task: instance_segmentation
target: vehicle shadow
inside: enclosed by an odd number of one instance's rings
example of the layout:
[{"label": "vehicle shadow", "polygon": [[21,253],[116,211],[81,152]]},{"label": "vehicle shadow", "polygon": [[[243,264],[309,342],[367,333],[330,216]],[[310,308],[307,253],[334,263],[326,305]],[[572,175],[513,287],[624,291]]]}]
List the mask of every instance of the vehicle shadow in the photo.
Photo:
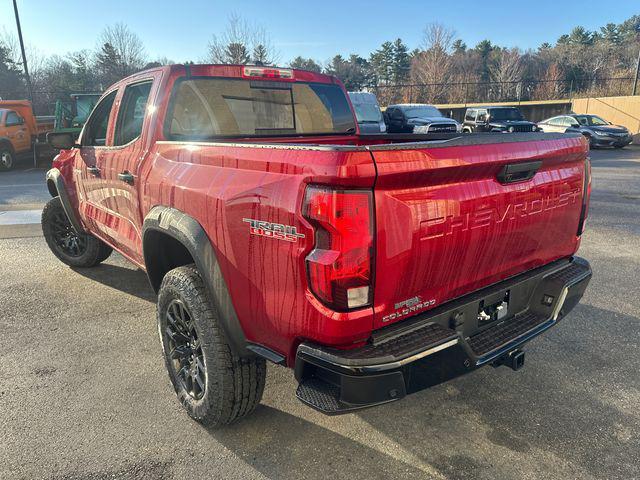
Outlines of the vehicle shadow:
[{"label": "vehicle shadow", "polygon": [[77,273],[89,279],[147,301],[155,303],[156,296],[149,283],[146,273],[139,269],[124,267],[108,263],[104,263],[93,268],[71,268]]},{"label": "vehicle shadow", "polygon": [[433,478],[423,470],[383,453],[383,446],[378,450],[358,442],[304,419],[265,405],[259,405],[252,415],[233,425],[220,429],[209,429],[209,434],[266,477],[276,479],[310,479],[333,480],[408,478]]},{"label": "vehicle shadow", "polygon": [[[637,460],[640,449],[640,418],[637,414],[640,397],[640,358],[635,355],[636,339],[640,337],[640,318],[580,304],[565,321],[573,324],[553,331],[529,344],[528,366],[516,373],[504,367],[493,369],[489,367],[407,397],[401,401],[316,423],[268,406],[260,405],[252,416],[221,430],[208,429],[210,435],[268,478],[346,478],[578,478],[585,476],[596,478],[636,478],[639,472]],[[360,438],[370,429],[378,433],[361,441],[352,440],[348,434]],[[340,421],[339,432],[330,428]]]},{"label": "vehicle shadow", "polygon": [[636,478],[640,472],[638,453],[640,449],[640,417],[636,414],[640,400],[640,360],[637,355],[637,340],[640,336],[640,318],[582,304],[553,331],[533,342],[525,350],[529,352],[525,368],[517,373],[503,367],[496,369],[486,367],[471,374],[405,398],[399,403],[361,411],[357,416],[448,478],[579,478],[584,475],[600,478]]}]

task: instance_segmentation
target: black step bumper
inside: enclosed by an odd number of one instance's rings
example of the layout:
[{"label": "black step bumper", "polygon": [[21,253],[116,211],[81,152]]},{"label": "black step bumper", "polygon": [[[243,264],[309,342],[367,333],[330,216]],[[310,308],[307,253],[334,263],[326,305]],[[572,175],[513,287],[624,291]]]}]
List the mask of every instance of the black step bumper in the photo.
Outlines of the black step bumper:
[{"label": "black step bumper", "polygon": [[[579,302],[591,278],[591,268],[586,260],[576,257],[527,272],[448,303],[426,313],[375,332],[366,346],[352,350],[340,350],[308,343],[301,343],[297,351],[295,374],[298,381],[297,397],[306,404],[326,414],[338,414],[398,400],[409,394],[437,384],[466,373],[489,363],[497,364],[511,352],[557,323]],[[478,319],[478,307],[505,297],[509,299],[510,313],[507,317],[482,325]]]}]

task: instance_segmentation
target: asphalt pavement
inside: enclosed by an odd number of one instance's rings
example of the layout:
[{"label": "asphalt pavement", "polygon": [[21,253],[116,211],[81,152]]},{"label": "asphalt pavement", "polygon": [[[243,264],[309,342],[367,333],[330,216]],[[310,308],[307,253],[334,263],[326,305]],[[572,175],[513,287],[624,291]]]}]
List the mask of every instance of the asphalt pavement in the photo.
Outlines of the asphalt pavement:
[{"label": "asphalt pavement", "polygon": [[519,371],[488,367],[388,405],[338,417],[326,417],[297,402],[292,371],[270,365],[264,398],[254,415],[234,425],[211,431],[190,420],[179,406],[165,372],[156,329],[154,296],[143,273],[115,254],[97,269],[73,270],[53,258],[41,235],[37,214],[48,197],[40,169],[0,174],[0,478],[93,479],[129,478],[326,479],[448,478],[455,479],[640,479],[640,148],[592,151],[593,189],[589,220],[579,254],[590,260],[595,275],[580,305],[555,328],[528,344],[525,368]]}]

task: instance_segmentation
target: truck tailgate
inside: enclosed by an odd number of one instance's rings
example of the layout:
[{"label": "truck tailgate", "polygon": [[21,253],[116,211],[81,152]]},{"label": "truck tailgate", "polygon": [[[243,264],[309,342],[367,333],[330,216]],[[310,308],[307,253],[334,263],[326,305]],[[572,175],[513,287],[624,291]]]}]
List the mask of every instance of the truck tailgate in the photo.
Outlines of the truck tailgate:
[{"label": "truck tailgate", "polygon": [[[467,136],[445,142],[382,145],[369,147],[378,172],[375,188],[376,231],[375,328],[385,326],[511,276],[575,253],[579,244],[577,233],[582,203],[588,145],[582,136],[543,134],[486,134]],[[505,178],[505,166],[523,165],[527,171]],[[518,181],[517,175],[534,174],[531,179]]]}]

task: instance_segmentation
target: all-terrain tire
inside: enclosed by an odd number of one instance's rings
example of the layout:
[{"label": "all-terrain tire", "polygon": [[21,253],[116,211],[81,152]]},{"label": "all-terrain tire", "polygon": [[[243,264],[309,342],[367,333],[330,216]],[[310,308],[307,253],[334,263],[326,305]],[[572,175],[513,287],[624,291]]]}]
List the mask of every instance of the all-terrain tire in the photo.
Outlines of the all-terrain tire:
[{"label": "all-terrain tire", "polygon": [[[200,423],[213,427],[229,424],[251,413],[261,400],[265,384],[266,374],[265,360],[261,358],[242,358],[235,354],[229,344],[214,310],[210,305],[203,280],[193,264],[176,268],[168,272],[163,279],[158,296],[157,312],[158,326],[165,362],[171,382],[181,403],[191,417]],[[184,309],[190,320],[190,326],[179,333],[181,337],[189,336],[190,340],[180,345],[172,328],[174,316],[168,312],[176,305]],[[191,348],[191,369],[186,371],[184,361],[176,358],[178,348]],[[204,387],[187,378],[189,370],[193,375],[204,374]],[[203,362],[203,369],[197,361],[199,357]]]},{"label": "all-terrain tire", "polygon": [[112,252],[112,248],[91,234],[79,233],[74,231],[67,217],[59,197],[53,197],[45,206],[42,213],[41,222],[43,233],[46,241],[53,254],[64,263],[70,266],[84,268],[93,267],[107,259]]}]

